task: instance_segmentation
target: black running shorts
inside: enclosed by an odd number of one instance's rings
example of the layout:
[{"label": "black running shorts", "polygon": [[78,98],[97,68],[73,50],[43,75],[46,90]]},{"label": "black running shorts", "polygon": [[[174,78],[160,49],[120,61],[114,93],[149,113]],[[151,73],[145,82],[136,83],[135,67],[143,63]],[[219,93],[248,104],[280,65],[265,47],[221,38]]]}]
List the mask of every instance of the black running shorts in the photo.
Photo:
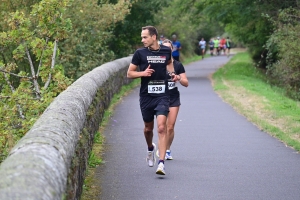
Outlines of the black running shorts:
[{"label": "black running shorts", "polygon": [[171,95],[170,99],[170,103],[169,107],[179,107],[181,105],[180,101],[180,97],[179,96],[177,97],[172,97]]},{"label": "black running shorts", "polygon": [[154,116],[160,115],[164,115],[167,116],[169,112],[169,96],[156,97],[150,96],[151,97],[148,96],[144,97],[140,97],[140,107],[142,115],[144,122],[151,122],[154,120]]}]

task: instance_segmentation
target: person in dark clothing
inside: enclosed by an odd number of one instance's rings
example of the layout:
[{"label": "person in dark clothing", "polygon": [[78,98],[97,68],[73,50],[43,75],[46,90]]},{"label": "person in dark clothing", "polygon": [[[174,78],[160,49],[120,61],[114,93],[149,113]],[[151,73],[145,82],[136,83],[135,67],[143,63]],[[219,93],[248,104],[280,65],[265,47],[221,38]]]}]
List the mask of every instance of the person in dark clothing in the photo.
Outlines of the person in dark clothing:
[{"label": "person in dark clothing", "polygon": [[[144,134],[148,148],[148,151],[146,159],[149,167],[153,167],[155,163],[155,153],[156,145],[152,142],[153,138],[154,116],[156,116],[157,127],[159,143],[158,148],[160,152],[166,152],[167,138],[166,123],[169,110],[169,96],[167,72],[171,73],[172,80],[176,82],[180,78],[175,74],[173,65],[167,65],[172,62],[171,57],[171,49],[165,46],[158,44],[157,36],[158,34],[156,28],[152,26],[147,26],[142,28],[141,36],[144,47],[137,49],[133,56],[127,72],[127,78],[141,78],[140,97],[140,107],[144,123]],[[164,162],[165,156],[163,153],[159,158],[158,167],[155,174],[165,175]]]}]

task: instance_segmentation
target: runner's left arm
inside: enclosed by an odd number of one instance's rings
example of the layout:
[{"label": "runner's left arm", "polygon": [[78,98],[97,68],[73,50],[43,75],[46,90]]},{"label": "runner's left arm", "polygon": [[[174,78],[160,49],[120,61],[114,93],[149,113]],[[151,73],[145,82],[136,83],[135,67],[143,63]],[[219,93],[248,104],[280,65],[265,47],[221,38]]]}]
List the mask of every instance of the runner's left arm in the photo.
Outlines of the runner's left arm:
[{"label": "runner's left arm", "polygon": [[181,76],[176,75],[174,67],[172,60],[170,60],[169,62],[168,60],[167,70],[170,74],[172,78],[172,81],[176,82],[179,81],[180,77]]},{"label": "runner's left arm", "polygon": [[188,81],[186,74],[187,73],[183,73],[179,74],[180,78],[179,81],[182,86],[188,87],[189,84]]}]

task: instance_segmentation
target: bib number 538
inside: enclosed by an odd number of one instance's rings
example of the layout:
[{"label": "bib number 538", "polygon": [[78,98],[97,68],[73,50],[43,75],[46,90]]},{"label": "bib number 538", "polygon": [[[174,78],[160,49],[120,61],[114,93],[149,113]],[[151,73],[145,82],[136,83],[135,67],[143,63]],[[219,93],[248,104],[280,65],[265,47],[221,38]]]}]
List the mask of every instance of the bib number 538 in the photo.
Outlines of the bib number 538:
[{"label": "bib number 538", "polygon": [[159,87],[155,86],[148,86],[148,91],[157,92],[162,91],[163,90],[162,86],[157,86]]},{"label": "bib number 538", "polygon": [[153,80],[155,81],[150,81],[148,84],[148,93],[157,93],[155,94],[165,93],[165,86],[166,88],[164,81],[162,80],[163,81],[159,81]]}]

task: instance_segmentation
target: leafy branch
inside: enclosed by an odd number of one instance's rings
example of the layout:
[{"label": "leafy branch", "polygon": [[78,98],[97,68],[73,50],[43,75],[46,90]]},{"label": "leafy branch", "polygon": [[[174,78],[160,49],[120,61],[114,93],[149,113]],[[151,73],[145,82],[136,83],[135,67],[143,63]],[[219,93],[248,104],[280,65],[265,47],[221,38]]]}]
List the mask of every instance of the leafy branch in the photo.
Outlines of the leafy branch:
[{"label": "leafy branch", "polygon": [[[13,94],[15,91],[15,89],[9,80],[9,77],[8,79],[7,74],[4,74],[4,76],[8,86],[9,86]],[[19,116],[21,119],[25,119],[25,116],[24,115],[20,104],[16,104],[19,114]]]},{"label": "leafy branch", "polygon": [[[1,101],[0,110],[0,116],[5,116],[5,120],[0,120],[0,130],[4,130],[0,132],[0,152],[7,153],[17,139],[21,138],[30,128],[38,117],[57,95],[67,87],[71,82],[68,78],[64,76],[64,71],[62,65],[54,65],[57,58],[58,48],[58,42],[68,37],[70,31],[72,27],[71,21],[63,15],[72,0],[42,0],[37,3],[30,6],[31,12],[29,8],[21,9],[16,9],[21,11],[9,12],[4,10],[0,15],[5,17],[0,23],[1,29],[6,31],[0,32],[0,44],[2,56],[0,60],[0,97]],[[3,55],[5,49],[5,58]],[[2,147],[6,147],[4,151]]]},{"label": "leafy branch", "polygon": [[1,72],[9,74],[19,78],[32,79],[34,79],[32,77],[24,76],[19,75],[5,70],[2,68],[0,68],[0,70]]}]

